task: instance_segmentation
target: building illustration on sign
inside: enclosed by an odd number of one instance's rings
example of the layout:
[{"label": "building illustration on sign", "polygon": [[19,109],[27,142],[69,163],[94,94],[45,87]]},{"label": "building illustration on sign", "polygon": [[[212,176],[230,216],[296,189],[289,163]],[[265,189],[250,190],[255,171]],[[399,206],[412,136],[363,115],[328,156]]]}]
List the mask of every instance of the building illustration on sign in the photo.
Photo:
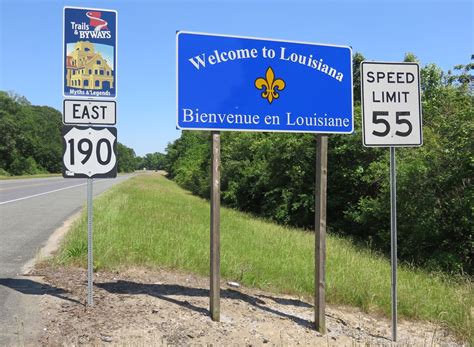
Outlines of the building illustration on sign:
[{"label": "building illustration on sign", "polygon": [[64,96],[95,98],[116,98],[117,80],[117,61],[116,56],[117,52],[117,13],[112,10],[106,10],[65,7],[64,12],[64,40],[63,57],[64,73],[63,77],[64,89]]},{"label": "building illustration on sign", "polygon": [[66,56],[66,86],[83,89],[97,89],[97,90],[114,88],[114,77],[113,70],[102,56],[100,52],[96,52],[94,48],[94,44],[88,41],[80,41],[75,44],[73,51],[70,54]]}]

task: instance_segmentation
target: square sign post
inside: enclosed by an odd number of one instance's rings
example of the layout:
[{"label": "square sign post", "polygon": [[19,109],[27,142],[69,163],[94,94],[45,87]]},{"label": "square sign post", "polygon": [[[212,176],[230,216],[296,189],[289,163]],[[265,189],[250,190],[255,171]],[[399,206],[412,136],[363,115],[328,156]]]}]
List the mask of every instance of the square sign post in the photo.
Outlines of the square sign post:
[{"label": "square sign post", "polygon": [[[115,101],[106,100],[116,97],[117,75],[117,12],[113,10],[71,7],[65,7],[63,15],[63,41],[62,70],[63,96],[90,99],[74,100],[64,100],[63,111],[63,177],[68,178],[83,177],[87,178],[88,247],[88,279],[87,300],[88,306],[93,306],[93,247],[92,236],[93,214],[93,177],[114,178],[117,174],[117,133],[116,128],[110,127],[105,128],[96,126],[116,125],[116,106]],[[80,127],[75,125],[86,125],[89,127]]]},{"label": "square sign post", "polygon": [[212,134],[211,210],[210,311],[213,320],[219,321],[220,243],[219,203],[220,199],[220,131],[253,131],[313,133],[317,134],[316,202],[315,273],[315,324],[318,331],[325,332],[325,245],[326,211],[327,145],[327,133],[349,134],[353,132],[352,61],[351,47],[222,35],[182,32],[178,32],[176,37],[177,43],[177,128],[185,130],[210,130]]},{"label": "square sign post", "polygon": [[363,61],[361,65],[361,81],[363,128],[363,142],[366,147],[390,147],[390,181],[391,203],[391,260],[392,274],[391,278],[392,294],[392,340],[397,342],[397,232],[396,199],[396,170],[395,147],[413,147],[422,145],[422,117],[420,93],[420,86],[419,67],[417,63],[405,63],[371,62]]}]

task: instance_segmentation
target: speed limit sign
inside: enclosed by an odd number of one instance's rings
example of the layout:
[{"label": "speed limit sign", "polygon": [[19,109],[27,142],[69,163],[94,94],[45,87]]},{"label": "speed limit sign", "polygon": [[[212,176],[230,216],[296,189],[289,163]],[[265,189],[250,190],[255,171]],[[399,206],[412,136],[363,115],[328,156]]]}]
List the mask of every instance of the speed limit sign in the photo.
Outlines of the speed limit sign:
[{"label": "speed limit sign", "polygon": [[88,127],[64,126],[62,131],[63,137],[63,177],[68,178],[114,178],[117,174],[117,157],[116,153],[117,141],[117,130],[113,127]]},{"label": "speed limit sign", "polygon": [[420,88],[419,67],[417,63],[368,62],[361,62],[361,78],[363,129],[363,142],[365,146],[397,147],[422,146],[422,117],[420,95]]}]

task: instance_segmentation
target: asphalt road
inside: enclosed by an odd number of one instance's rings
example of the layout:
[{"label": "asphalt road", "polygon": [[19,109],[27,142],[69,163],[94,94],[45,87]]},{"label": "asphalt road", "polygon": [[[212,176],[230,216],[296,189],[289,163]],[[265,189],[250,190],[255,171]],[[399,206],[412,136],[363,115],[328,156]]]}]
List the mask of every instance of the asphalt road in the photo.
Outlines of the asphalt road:
[{"label": "asphalt road", "polygon": [[[37,253],[45,244],[52,233],[63,224],[66,219],[80,210],[86,202],[86,179],[65,179],[61,177],[50,178],[6,180],[0,181],[0,346],[16,345],[26,337],[18,335],[31,333],[34,329],[29,329],[28,324],[34,322],[37,315],[37,301],[35,291],[24,287],[27,281],[22,280],[22,269]],[[126,175],[111,179],[94,179],[93,189],[94,197],[114,185],[131,177],[133,175]]]}]

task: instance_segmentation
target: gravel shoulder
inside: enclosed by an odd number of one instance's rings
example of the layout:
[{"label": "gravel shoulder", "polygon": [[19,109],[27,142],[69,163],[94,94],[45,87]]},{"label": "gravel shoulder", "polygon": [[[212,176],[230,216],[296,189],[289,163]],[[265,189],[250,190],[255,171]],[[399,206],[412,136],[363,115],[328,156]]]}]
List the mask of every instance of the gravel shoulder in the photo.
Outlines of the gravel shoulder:
[{"label": "gravel shoulder", "polygon": [[[100,272],[95,274],[94,308],[86,308],[84,304],[86,299],[86,271],[80,268],[60,267],[43,263],[36,266],[31,278],[42,288],[41,306],[43,329],[38,342],[45,346],[78,345],[155,345],[160,346],[215,345],[322,346],[341,346],[390,345],[390,321],[384,317],[366,314],[356,308],[328,305],[326,315],[328,332],[324,337],[312,328],[314,310],[311,303],[303,298],[272,293],[244,287],[231,287],[226,282],[221,282],[221,322],[214,322],[209,318],[208,305],[209,299],[208,278],[162,269],[125,269],[119,272]],[[443,328],[427,322],[403,321],[399,322],[399,345],[408,346],[457,346],[461,344]]]}]

